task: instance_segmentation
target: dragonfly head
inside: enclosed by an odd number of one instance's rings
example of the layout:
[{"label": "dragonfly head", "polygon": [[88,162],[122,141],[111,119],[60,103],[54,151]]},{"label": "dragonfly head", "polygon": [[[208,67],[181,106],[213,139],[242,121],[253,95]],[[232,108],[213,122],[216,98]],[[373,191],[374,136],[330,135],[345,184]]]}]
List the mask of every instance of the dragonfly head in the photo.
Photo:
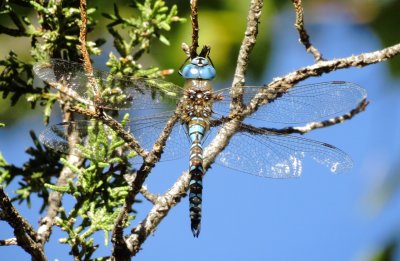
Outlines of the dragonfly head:
[{"label": "dragonfly head", "polygon": [[216,76],[216,72],[214,68],[205,57],[196,57],[191,60],[191,63],[186,65],[181,72],[181,75],[186,79],[198,79],[211,80]]}]

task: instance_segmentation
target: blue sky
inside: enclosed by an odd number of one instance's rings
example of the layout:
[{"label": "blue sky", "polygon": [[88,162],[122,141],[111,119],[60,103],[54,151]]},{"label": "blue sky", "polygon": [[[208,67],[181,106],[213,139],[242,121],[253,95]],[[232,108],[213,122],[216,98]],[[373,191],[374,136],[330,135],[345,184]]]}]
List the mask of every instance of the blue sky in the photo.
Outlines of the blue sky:
[{"label": "blue sky", "polygon": [[[149,237],[143,246],[143,250],[137,256],[137,260],[332,260],[366,260],[370,254],[389,239],[400,226],[400,194],[396,196],[383,207],[379,203],[379,195],[373,193],[388,176],[398,158],[400,145],[400,134],[398,121],[400,113],[398,81],[391,80],[386,63],[360,69],[343,70],[315,79],[310,79],[307,83],[335,80],[344,80],[359,84],[367,90],[370,103],[366,111],[348,122],[328,128],[315,131],[304,137],[332,144],[350,154],[354,161],[354,168],[346,174],[334,175],[325,168],[316,164],[305,164],[302,178],[281,180],[265,179],[241,173],[215,165],[206,175],[204,185],[202,230],[199,239],[192,238],[186,197],[162,222],[154,235]],[[349,19],[342,18],[318,25],[308,25],[313,42],[327,58],[348,56],[382,48],[379,41],[372,31],[362,25],[353,24]],[[276,17],[273,50],[262,84],[312,62],[312,58],[298,42],[296,31],[281,28],[292,28],[293,17],[286,12]],[[0,148],[6,158],[15,164],[26,161],[26,155],[20,153],[31,144],[26,134],[31,128],[38,132],[42,129],[41,120],[37,117],[27,119],[9,129],[0,130],[2,138]],[[146,183],[153,193],[164,193],[188,166],[188,162],[180,160],[158,164]],[[50,260],[71,260],[67,247],[51,242],[46,250]],[[2,247],[2,257],[28,261],[28,256],[18,247]],[[38,219],[36,210],[41,206],[34,200],[32,210],[23,205],[16,207],[36,226]],[[138,206],[138,222],[142,219],[151,206],[146,203]],[[2,222],[2,238],[12,237],[12,231]],[[56,229],[51,239],[62,237],[62,233]],[[12,196],[13,185],[5,190]],[[101,233],[98,238],[98,243],[103,244]],[[107,254],[107,250],[98,254]]]}]

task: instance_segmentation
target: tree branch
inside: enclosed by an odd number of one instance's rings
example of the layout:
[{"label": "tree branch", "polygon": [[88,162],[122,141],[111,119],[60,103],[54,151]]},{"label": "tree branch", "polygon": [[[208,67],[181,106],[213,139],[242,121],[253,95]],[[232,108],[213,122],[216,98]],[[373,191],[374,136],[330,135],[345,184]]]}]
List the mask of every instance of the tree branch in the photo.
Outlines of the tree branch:
[{"label": "tree branch", "polygon": [[[93,68],[90,60],[90,56],[86,46],[87,30],[87,5],[86,0],[80,0],[80,10],[81,20],[80,31],[79,40],[81,45],[80,49],[82,54],[84,65],[85,70],[89,75],[93,73]],[[91,82],[93,86],[91,87],[95,88],[96,84],[95,81],[93,84],[93,79]]]},{"label": "tree branch", "polygon": [[304,126],[295,127],[291,127],[279,129],[263,128],[264,129],[268,131],[271,131],[284,134],[294,134],[292,133],[301,134],[305,134],[315,129],[323,128],[335,125],[351,119],[356,115],[365,110],[369,103],[366,99],[364,99],[357,105],[358,106],[349,112],[340,116],[332,118],[331,119],[319,122],[313,122],[309,123]]},{"label": "tree branch", "polygon": [[131,183],[130,189],[126,197],[124,205],[119,214],[115,222],[114,228],[112,234],[112,240],[114,247],[113,253],[113,257],[117,260],[130,260],[130,256],[134,253],[131,245],[127,244],[127,243],[123,236],[123,229],[127,221],[128,215],[135,200],[136,195],[137,195],[142,187],[145,180],[157,161],[158,161],[160,157],[166,142],[168,138],[172,131],[173,127],[178,120],[178,111],[181,109],[178,107],[173,115],[168,121],[162,133],[155,143],[151,152],[144,158],[144,162],[137,173],[135,180]]},{"label": "tree branch", "polygon": [[114,130],[127,144],[127,146],[134,150],[138,155],[144,158],[148,156],[149,152],[142,148],[139,143],[136,139],[130,132],[126,131],[120,123],[110,116],[106,114],[102,111],[101,112],[97,112],[79,107],[78,106],[74,106],[69,109],[70,111],[79,113],[79,114],[87,116],[91,119],[96,119],[101,121],[108,126]]},{"label": "tree branch", "polygon": [[[48,207],[46,216],[40,220],[38,231],[38,239],[43,246],[49,238],[51,234],[53,225],[54,225],[56,216],[58,215],[59,209],[61,206],[61,202],[63,194],[57,191],[51,191],[49,195],[48,202]],[[68,185],[68,180],[73,179],[75,175],[72,170],[68,167],[64,166],[60,173],[60,175],[57,179],[56,186],[62,187]],[[66,122],[73,121],[74,117],[72,112],[70,108],[70,104],[67,100],[66,104],[62,101],[61,105],[61,109],[63,113],[63,121]],[[84,159],[71,154],[66,157],[67,161],[77,167],[82,165]],[[68,139],[72,147],[75,144],[78,138],[76,133],[71,133]]]},{"label": "tree branch", "polygon": [[[52,227],[55,223],[55,219],[61,206],[61,201],[63,194],[57,191],[51,191],[49,195],[48,202],[48,208],[46,216],[40,220],[38,231],[38,237],[42,245],[48,240],[50,236],[52,231]],[[64,187],[68,184],[68,180],[74,178],[75,174],[71,170],[71,169],[66,166],[64,166],[57,181],[55,185],[60,187]],[[75,166],[78,166],[82,164],[83,160],[82,158],[72,155],[68,155],[66,160]]]},{"label": "tree branch", "polygon": [[199,46],[198,42],[199,32],[197,4],[197,0],[190,0],[191,12],[192,35],[192,43],[189,50],[190,58],[192,59],[196,57],[197,55],[197,49]]},{"label": "tree branch", "polygon": [[240,48],[235,72],[232,84],[231,94],[232,100],[232,104],[237,111],[241,109],[243,103],[242,102],[243,86],[245,83],[245,75],[248,67],[250,54],[255,44],[258,33],[258,28],[259,20],[261,15],[261,11],[263,4],[263,0],[251,0],[249,12],[247,18],[247,25],[243,41]]},{"label": "tree branch", "polygon": [[15,238],[9,238],[11,239],[0,240],[0,246],[4,246],[17,245],[18,243],[17,244],[17,239]]},{"label": "tree branch", "polygon": [[42,246],[40,243],[38,245],[37,235],[35,231],[32,227],[19,213],[13,206],[9,198],[5,193],[2,187],[0,187],[0,207],[4,214],[4,218],[14,230],[14,234],[15,234],[18,245],[22,247],[25,251],[31,255],[34,260],[46,260]]},{"label": "tree branch", "polygon": [[162,220],[174,206],[178,204],[183,197],[186,196],[186,193],[189,187],[189,181],[190,177],[187,172],[181,175],[168,192],[163,195],[158,197],[153,207],[148,214],[144,220],[140,222],[140,224],[131,231],[131,235],[126,239],[133,256],[140,250],[142,245],[149,235],[153,233],[159,224]]},{"label": "tree branch", "polygon": [[249,116],[256,111],[258,107],[264,105],[270,101],[272,101],[280,95],[286,92],[297,83],[310,77],[320,76],[320,75],[339,69],[343,69],[351,67],[362,67],[384,61],[400,53],[400,44],[397,44],[379,51],[371,52],[345,58],[319,62],[313,65],[301,68],[282,77],[276,78],[263,90],[252,99],[250,103],[241,113],[240,117],[234,117],[222,127],[218,134],[206,149],[204,153],[204,168],[208,169],[211,163],[213,163],[218,154],[227,146],[231,137],[239,130],[239,126],[243,120],[243,118]]},{"label": "tree branch", "polygon": [[152,194],[152,193],[148,191],[147,186],[144,185],[140,190],[140,193],[150,202],[154,204],[156,204],[157,201],[159,197],[159,195]]},{"label": "tree branch", "polygon": [[275,80],[265,86],[266,88],[260,91],[260,93],[256,95],[242,113],[242,116],[249,116],[257,110],[257,108],[273,100],[278,96],[286,92],[297,83],[311,77],[321,76],[322,74],[331,72],[339,69],[343,69],[353,67],[361,67],[385,61],[399,54],[400,52],[400,43],[386,48],[372,52],[359,54],[359,55],[336,59],[321,61],[312,65],[300,68],[282,77],[273,78]]},{"label": "tree branch", "polygon": [[313,55],[316,62],[323,60],[322,54],[318,51],[318,49],[311,44],[308,33],[304,27],[304,19],[303,14],[302,1],[300,0],[292,0],[293,5],[294,5],[296,16],[295,27],[297,30],[299,34],[300,39],[299,40],[305,47],[307,52],[311,53]]}]

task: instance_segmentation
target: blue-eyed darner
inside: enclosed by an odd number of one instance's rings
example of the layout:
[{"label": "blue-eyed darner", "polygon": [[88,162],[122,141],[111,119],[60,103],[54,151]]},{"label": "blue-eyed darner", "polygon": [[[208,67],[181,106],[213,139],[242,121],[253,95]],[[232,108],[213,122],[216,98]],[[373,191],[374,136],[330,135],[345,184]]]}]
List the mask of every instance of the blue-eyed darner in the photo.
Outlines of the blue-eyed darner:
[{"label": "blue-eyed darner", "polygon": [[[193,236],[198,237],[200,229],[202,194],[203,158],[204,140],[208,133],[216,133],[214,125],[223,124],[225,116],[229,114],[229,88],[217,91],[212,90],[211,80],[215,77],[215,70],[206,57],[197,57],[184,67],[181,73],[185,80],[183,88],[160,80],[138,79],[111,76],[104,72],[94,71],[92,75],[87,75],[81,64],[68,62],[63,60],[52,60],[48,63],[35,64],[34,71],[39,77],[54,87],[78,101],[89,106],[96,106],[107,109],[131,109],[135,111],[145,110],[153,116],[135,117],[129,124],[129,129],[145,148],[151,148],[162,127],[172,112],[164,112],[161,100],[173,100],[178,104],[180,124],[176,124],[161,159],[171,159],[181,157],[190,150],[189,172],[191,177],[189,194],[191,225]],[[222,165],[258,176],[276,178],[300,177],[302,170],[302,161],[306,156],[327,167],[334,173],[344,172],[352,167],[351,157],[331,145],[293,135],[284,135],[265,128],[259,128],[243,123],[225,150],[221,152],[217,160]],[[260,107],[251,117],[255,119],[272,122],[291,123],[307,122],[329,118],[348,112],[366,97],[366,91],[357,85],[346,82],[328,82],[294,87],[265,106]],[[40,140],[47,146],[64,153],[74,153],[76,149],[71,147],[68,137],[69,130],[77,130],[80,134],[80,144],[87,147],[89,143],[86,138],[89,128],[93,125],[91,121],[78,121],[58,124],[49,127],[40,136]],[[244,90],[243,100],[246,104],[265,87],[259,86],[246,86]],[[189,138],[189,142],[185,141],[184,132]],[[181,148],[190,144],[186,150]]]}]

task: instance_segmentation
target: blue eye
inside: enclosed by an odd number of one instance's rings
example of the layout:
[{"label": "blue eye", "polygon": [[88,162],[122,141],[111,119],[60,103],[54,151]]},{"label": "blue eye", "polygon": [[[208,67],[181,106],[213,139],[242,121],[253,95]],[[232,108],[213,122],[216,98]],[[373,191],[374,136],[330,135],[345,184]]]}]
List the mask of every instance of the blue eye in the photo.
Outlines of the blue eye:
[{"label": "blue eye", "polygon": [[209,80],[213,79],[216,75],[216,72],[213,66],[209,64],[208,60],[205,58],[201,57],[197,57],[193,59],[192,59],[191,63],[186,65],[183,69],[182,72],[182,76],[186,79],[200,79]]}]

